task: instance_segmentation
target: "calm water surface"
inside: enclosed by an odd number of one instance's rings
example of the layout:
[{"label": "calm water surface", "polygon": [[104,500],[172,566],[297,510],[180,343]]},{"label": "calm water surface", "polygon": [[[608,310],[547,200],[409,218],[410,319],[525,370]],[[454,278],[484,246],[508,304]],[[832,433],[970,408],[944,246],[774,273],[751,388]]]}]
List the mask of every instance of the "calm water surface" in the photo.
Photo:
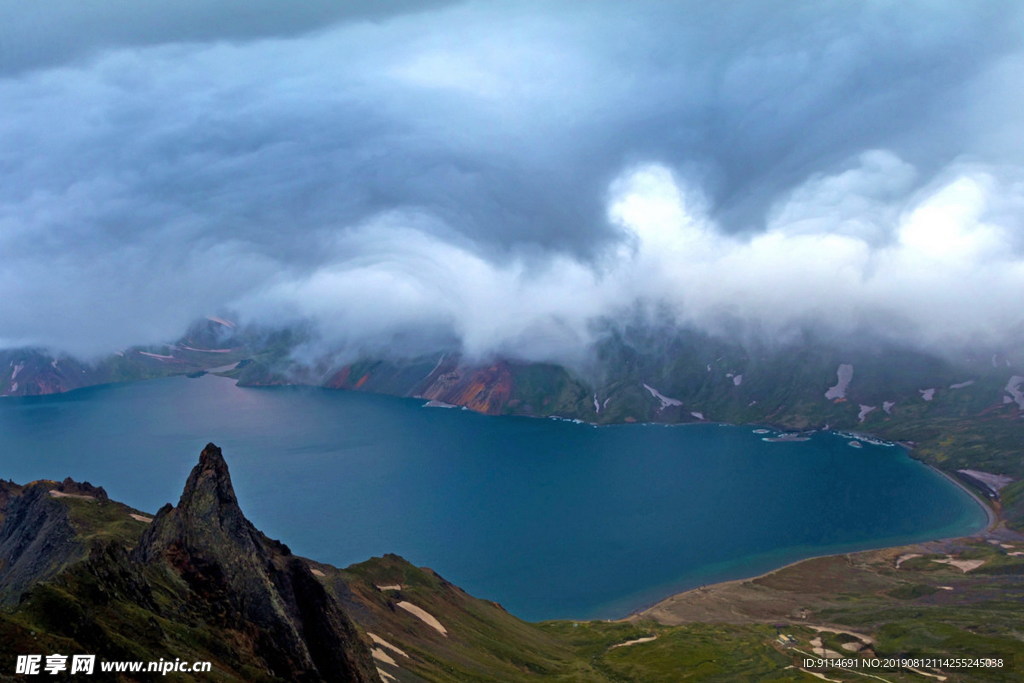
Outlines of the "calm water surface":
[{"label": "calm water surface", "polygon": [[177,498],[202,446],[211,441],[223,447],[243,510],[267,535],[284,540],[296,553],[341,566],[391,551],[436,571],[473,594],[496,601],[526,619],[617,617],[680,589],[765,571],[802,557],[968,533],[985,525],[985,512],[968,495],[897,448],[867,445],[855,450],[841,436],[821,432],[805,443],[766,443],[748,427],[623,425],[598,428],[554,420],[487,417],[461,410],[423,408],[423,401],[310,388],[238,388],[232,381],[209,376],[198,379],[177,378],[85,389],[58,396],[0,399],[0,477],[19,481],[70,476],[104,486],[112,497],[150,512]]}]

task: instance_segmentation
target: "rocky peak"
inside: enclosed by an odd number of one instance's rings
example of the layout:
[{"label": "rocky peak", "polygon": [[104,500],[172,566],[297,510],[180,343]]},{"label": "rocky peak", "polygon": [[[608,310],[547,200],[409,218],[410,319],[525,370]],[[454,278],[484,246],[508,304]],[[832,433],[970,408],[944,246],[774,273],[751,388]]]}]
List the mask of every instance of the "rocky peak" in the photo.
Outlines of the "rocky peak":
[{"label": "rocky peak", "polygon": [[232,505],[237,506],[237,499],[234,492],[226,462],[223,457],[221,449],[212,443],[208,443],[200,454],[199,461],[190,474],[179,503],[179,507],[207,490],[216,495],[218,502],[224,505]]},{"label": "rocky peak", "polygon": [[191,471],[177,506],[165,505],[158,513],[150,527],[144,535],[137,551],[143,560],[151,560],[173,548],[190,550],[206,556],[222,558],[226,553],[251,555],[268,540],[245,518],[238,504],[228,469],[220,448],[210,442],[201,452],[199,462]]},{"label": "rocky peak", "polygon": [[84,496],[101,501],[105,501],[109,500],[108,495],[103,487],[99,486],[95,486],[88,482],[77,482],[68,477],[52,488],[57,492],[79,496]]},{"label": "rocky peak", "polygon": [[177,507],[178,514],[189,519],[194,523],[203,523],[210,524],[232,534],[255,531],[242,514],[233,487],[229,471],[220,448],[210,442],[201,452],[199,462],[193,469],[188,478]]},{"label": "rocky peak", "polygon": [[294,557],[286,546],[263,535],[246,519],[239,506],[220,447],[208,443],[190,474],[177,506],[165,505],[158,513],[134,550],[134,558],[155,571],[171,572],[187,586],[187,604],[201,613],[202,618],[218,628],[227,629],[252,642],[253,651],[260,653],[270,675],[288,680],[378,680],[368,652],[346,614],[310,571],[305,560]]}]

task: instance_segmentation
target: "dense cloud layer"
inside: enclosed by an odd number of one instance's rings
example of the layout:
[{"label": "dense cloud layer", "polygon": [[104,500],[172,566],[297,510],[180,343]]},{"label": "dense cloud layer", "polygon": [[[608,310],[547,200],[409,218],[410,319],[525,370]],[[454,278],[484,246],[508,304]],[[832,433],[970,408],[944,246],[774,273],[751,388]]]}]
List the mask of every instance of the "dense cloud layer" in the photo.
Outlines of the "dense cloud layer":
[{"label": "dense cloud layer", "polygon": [[173,10],[105,5],[94,32],[75,32],[84,11],[80,3],[50,5],[44,21],[21,3],[6,9],[19,19],[0,45],[0,141],[0,346],[40,344],[88,354],[172,338],[198,316],[229,308],[262,323],[313,319],[326,347],[414,350],[457,340],[469,354],[512,353],[530,358],[565,359],[588,345],[596,320],[641,308],[714,329],[736,318],[775,336],[810,323],[841,332],[867,330],[928,344],[964,343],[1020,332],[1024,286],[1024,95],[1024,15],[1018,3],[564,3],[393,3],[371,16],[317,5],[289,15],[261,6],[232,22],[228,4],[178,3]]}]

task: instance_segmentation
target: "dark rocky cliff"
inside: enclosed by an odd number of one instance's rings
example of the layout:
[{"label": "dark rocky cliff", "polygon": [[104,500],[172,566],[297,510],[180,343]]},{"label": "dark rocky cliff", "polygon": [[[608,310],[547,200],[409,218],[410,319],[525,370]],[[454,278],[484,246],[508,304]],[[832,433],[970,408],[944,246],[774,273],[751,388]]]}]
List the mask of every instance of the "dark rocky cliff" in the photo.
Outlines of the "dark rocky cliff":
[{"label": "dark rocky cliff", "polygon": [[379,676],[360,633],[338,602],[312,573],[307,560],[294,556],[285,545],[267,538],[248,521],[240,509],[221,450],[212,444],[205,447],[176,507],[168,504],[152,519],[108,498],[103,490],[83,483],[42,481],[22,487],[4,482],[5,515],[0,531],[0,604],[13,611],[14,619],[0,618],[0,634],[16,654],[46,649],[95,653],[102,659],[211,661],[219,679],[254,681],[379,681]]},{"label": "dark rocky cliff", "polygon": [[273,675],[290,680],[377,680],[368,652],[360,640],[353,624],[330,597],[302,559],[293,556],[287,546],[267,538],[246,519],[239,507],[220,448],[208,443],[190,475],[178,505],[162,507],[135,550],[134,557],[145,566],[167,573],[186,584],[191,604],[201,606],[212,625],[236,631],[249,638]]},{"label": "dark rocky cliff", "polygon": [[49,579],[68,563],[85,555],[85,547],[77,537],[66,508],[51,495],[51,487],[44,482],[35,482],[16,492],[8,490],[3,523],[0,527],[0,604],[10,604],[16,602],[26,590],[38,581]]}]

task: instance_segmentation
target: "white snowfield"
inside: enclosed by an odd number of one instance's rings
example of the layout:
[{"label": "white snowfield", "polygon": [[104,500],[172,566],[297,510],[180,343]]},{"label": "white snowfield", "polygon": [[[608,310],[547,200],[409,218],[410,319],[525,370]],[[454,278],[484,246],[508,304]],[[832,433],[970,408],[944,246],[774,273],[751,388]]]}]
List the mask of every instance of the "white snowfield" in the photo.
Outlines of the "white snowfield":
[{"label": "white snowfield", "polygon": [[868,415],[878,407],[868,405],[860,404],[859,406],[860,412],[859,410],[858,418],[859,422],[864,422],[864,421]]},{"label": "white snowfield", "polygon": [[936,389],[934,388],[925,389],[919,390],[920,395],[924,401],[929,401],[933,400]]},{"label": "white snowfield", "polygon": [[1022,383],[1024,383],[1024,376],[1013,375],[1009,380],[1005,388],[1005,390],[1013,402],[1015,402],[1020,409],[1024,410],[1024,394],[1021,387]]},{"label": "white snowfield", "polygon": [[837,368],[837,383],[825,392],[825,398],[831,400],[845,398],[847,389],[853,377],[854,367],[852,364],[840,364]]},{"label": "white snowfield", "polygon": [[149,357],[163,361],[175,360],[174,356],[170,355],[165,355],[152,353],[148,352],[140,351],[138,353],[144,356]]},{"label": "white snowfield", "polygon": [[671,406],[682,406],[682,401],[674,398],[664,396],[664,395],[654,388],[644,383],[643,386],[652,396],[660,401],[661,405],[661,409]]},{"label": "white snowfield", "polygon": [[403,650],[392,644],[374,633],[367,633],[373,642],[405,658],[409,658],[409,655]]},{"label": "white snowfield", "polygon": [[407,601],[400,601],[395,604],[419,619],[443,635],[447,637],[447,630],[435,617],[418,606]]}]

